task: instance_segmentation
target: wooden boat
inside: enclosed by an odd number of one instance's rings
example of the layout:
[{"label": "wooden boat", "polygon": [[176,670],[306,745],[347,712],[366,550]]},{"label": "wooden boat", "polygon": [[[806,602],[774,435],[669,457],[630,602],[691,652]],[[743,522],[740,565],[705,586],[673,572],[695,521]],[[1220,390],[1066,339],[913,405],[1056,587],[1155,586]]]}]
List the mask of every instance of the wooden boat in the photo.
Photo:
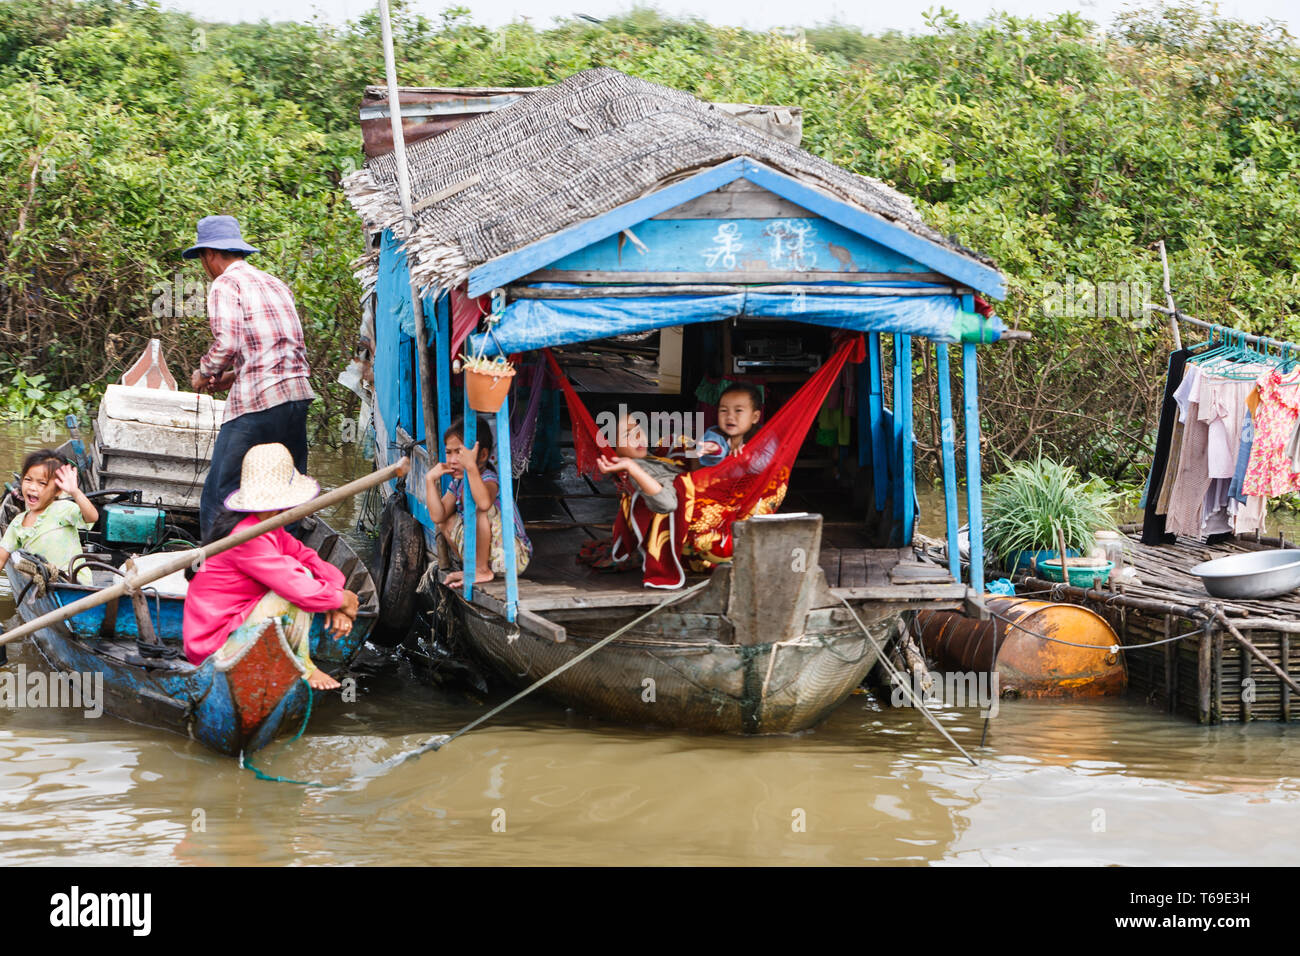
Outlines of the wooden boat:
[{"label": "wooden boat", "polygon": [[[763,734],[796,732],[817,724],[842,703],[876,663],[880,652],[907,623],[900,610],[855,602],[865,633],[815,562],[803,573],[790,573],[790,549],[801,548],[816,557],[820,549],[820,515],[757,517],[738,526],[735,562],[690,582],[709,581],[706,588],[654,614],[631,632],[545,685],[548,696],[581,712],[626,723],[659,725],[708,732]],[[529,592],[517,625],[502,627],[501,615],[485,608],[503,588],[488,584],[473,605],[452,589],[443,588],[442,620],[475,656],[513,684],[525,686],[566,664],[592,644],[672,596],[650,592],[625,579],[602,588],[555,585]],[[751,587],[757,579],[767,582],[764,588]]]},{"label": "wooden boat", "polygon": [[[262,633],[233,660],[222,661],[217,654],[195,667],[183,657],[181,628],[184,596],[173,577],[160,582],[123,614],[113,601],[33,634],[33,643],[51,668],[67,674],[103,674],[105,712],[132,722],[186,735],[225,755],[258,750],[281,733],[293,733],[302,725],[310,688],[301,678],[301,669],[276,622],[268,622]],[[318,517],[304,520],[298,537],[346,574],[348,588],[359,594],[361,608],[351,633],[341,639],[325,633],[320,614],[313,619],[310,642],[312,660],[332,675],[346,668],[362,645],[377,615],[377,602],[368,571],[346,541]],[[92,567],[92,584],[44,579],[35,565],[20,552],[5,567],[21,619],[27,621],[66,605],[115,580],[111,563]],[[8,495],[0,512],[0,532],[22,511]],[[137,614],[143,606],[147,620]]]},{"label": "wooden boat", "polygon": [[[929,229],[906,198],[688,96],[602,67],[480,109],[475,91],[406,91],[464,100],[412,147],[376,151],[343,185],[371,240],[362,268],[364,336],[373,354],[363,406],[374,427],[377,466],[409,453],[413,468],[405,485],[391,488],[433,560],[436,530],[426,508],[424,475],[444,454],[441,438],[454,417],[464,417],[466,445],[483,429],[453,373],[453,355],[521,355],[549,348],[592,414],[644,413],[684,422],[697,409],[697,390],[726,380],[765,384],[763,424],[843,348],[836,334],[860,333],[866,360],[836,381],[852,381],[856,407],[825,402],[840,424],[833,446],[793,463],[783,508],[826,514],[826,548],[820,515],[777,515],[734,522],[734,563],[716,570],[708,586],[650,617],[544,684],[540,692],[579,711],[617,720],[704,731],[781,734],[814,726],[847,696],[917,609],[980,612],[983,577],[977,348],[996,342],[1005,329],[982,297],[1003,299],[1006,280],[986,258]],[[572,661],[583,649],[673,596],[643,585],[637,573],[603,574],[574,566],[579,546],[610,531],[614,499],[568,461],[561,480],[527,474],[515,503],[510,395],[494,423],[503,526],[512,527],[517,506],[535,548],[524,574],[511,567],[487,584],[434,588],[437,619],[467,650],[511,684],[531,683]],[[937,565],[915,549],[913,377],[923,358],[934,371],[949,557]],[[957,450],[964,444],[966,510],[973,530],[967,581],[958,556]],[[380,582],[386,598],[416,586],[412,569]],[[428,292],[426,321],[402,326],[413,310],[412,288]],[[955,347],[963,369],[956,417],[950,361]],[[463,521],[472,527],[474,505],[467,499]]]},{"label": "wooden boat", "polygon": [[[256,751],[279,734],[300,728],[311,695],[279,624],[270,621],[254,639],[226,659],[220,652],[196,667],[184,659],[182,629],[186,581],[179,572],[154,583],[123,614],[115,601],[82,612],[32,636],[37,649],[52,668],[65,673],[103,674],[106,712],[132,722],[185,734],[226,755]],[[68,419],[74,437],[58,451],[82,465],[81,486],[100,508],[115,500],[156,503],[182,548],[198,539],[197,503],[222,407],[206,396],[177,391],[157,342],[153,340],[120,385],[110,386],[98,416],[96,440],[88,451],[82,447],[74,419]],[[21,619],[29,621],[112,584],[129,558],[143,567],[162,547],[134,548],[107,540],[104,532],[95,529],[82,535],[86,552],[57,575],[20,553],[5,566]],[[317,515],[300,520],[294,533],[344,574],[347,587],[359,596],[360,610],[350,633],[341,638],[326,633],[322,615],[314,615],[309,635],[311,660],[331,675],[347,667],[374,626],[380,604],[369,571],[345,539]],[[0,505],[0,534],[23,510],[15,495],[5,495]],[[91,571],[91,583],[75,583],[83,567]]]}]

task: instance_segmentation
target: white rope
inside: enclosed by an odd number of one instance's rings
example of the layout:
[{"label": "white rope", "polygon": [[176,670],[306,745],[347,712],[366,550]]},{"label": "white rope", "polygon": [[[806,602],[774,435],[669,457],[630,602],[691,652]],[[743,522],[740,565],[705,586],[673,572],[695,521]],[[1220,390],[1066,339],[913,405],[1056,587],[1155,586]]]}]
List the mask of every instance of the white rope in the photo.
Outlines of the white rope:
[{"label": "white rope", "polygon": [[897,684],[903,687],[915,708],[919,709],[941,734],[974,766],[978,766],[978,762],[964,749],[938,721],[912,689],[902,675],[888,658],[883,649],[846,599],[841,595],[840,599],[864,633],[876,648],[881,662]]},{"label": "white rope", "polygon": [[379,769],[378,773],[383,773],[407,761],[430,751],[437,751],[447,744],[485,722],[547,683],[662,609],[676,603],[701,590],[709,584],[711,579],[706,579],[685,590],[672,594],[656,605],[547,674],[509,699],[450,735],[435,735],[419,747],[386,761]]}]

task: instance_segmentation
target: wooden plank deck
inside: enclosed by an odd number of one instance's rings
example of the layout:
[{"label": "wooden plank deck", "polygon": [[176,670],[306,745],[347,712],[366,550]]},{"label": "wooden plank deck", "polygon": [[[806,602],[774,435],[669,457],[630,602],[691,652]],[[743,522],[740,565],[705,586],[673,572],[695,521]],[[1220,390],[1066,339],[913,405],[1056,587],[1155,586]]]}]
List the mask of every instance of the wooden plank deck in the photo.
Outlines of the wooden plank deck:
[{"label": "wooden plank deck", "polygon": [[[661,598],[664,592],[644,588],[637,570],[617,573],[597,572],[575,561],[579,548],[590,538],[579,528],[539,532],[533,535],[534,555],[519,582],[519,608],[536,613],[557,610],[645,605]],[[960,602],[967,591],[963,584],[953,581],[944,567],[920,560],[912,552],[902,549],[824,548],[820,560],[829,587],[851,600],[871,600],[902,604],[916,602]],[[476,589],[491,599],[492,610],[505,604],[505,581],[498,579]],[[704,579],[705,575],[688,574],[687,586]]]}]

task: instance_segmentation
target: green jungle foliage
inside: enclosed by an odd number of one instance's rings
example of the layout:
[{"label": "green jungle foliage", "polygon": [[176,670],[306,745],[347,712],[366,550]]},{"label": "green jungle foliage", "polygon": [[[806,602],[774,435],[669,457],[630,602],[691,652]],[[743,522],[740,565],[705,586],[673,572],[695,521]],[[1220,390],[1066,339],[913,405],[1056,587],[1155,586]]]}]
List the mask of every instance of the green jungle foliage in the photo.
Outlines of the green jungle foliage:
[{"label": "green jungle foliage", "polygon": [[[1142,309],[1144,299],[1164,304],[1156,241],[1167,241],[1177,303],[1189,314],[1258,332],[1300,339],[1296,223],[1300,221],[1300,56],[1283,28],[1214,18],[1205,5],[1133,10],[1102,26],[1069,14],[1041,20],[1004,15],[971,24],[940,8],[920,33],[871,36],[841,24],[759,33],[663,17],[641,8],[599,23],[576,17],[542,28],[520,22],[493,31],[455,7],[432,19],[396,9],[400,81],[410,85],[542,85],[602,64],[714,100],[801,105],[805,148],[857,172],[881,178],[914,197],[926,220],[996,260],[1012,289],[998,313],[1034,338],[984,349],[981,358],[985,452],[1014,460],[1046,450],[1085,471],[1123,482],[1140,478],[1152,439],[1170,334],[1165,319]],[[349,395],[332,382],[355,344],[359,291],[348,264],[364,248],[360,226],[337,185],[361,160],[357,108],[363,86],[383,81],[378,22],[373,12],[349,23],[212,24],[131,0],[9,0],[0,11],[0,369],[39,384],[0,390],[0,397],[102,382],[122,369],[152,334],[164,338],[178,376],[192,368],[207,339],[199,268],[178,259],[201,214],[234,213],[263,252],[259,264],[288,281],[298,297],[325,417],[346,409]],[[917,436],[923,458],[938,444],[931,355],[917,349]],[[38,414],[20,401],[10,413]]]}]

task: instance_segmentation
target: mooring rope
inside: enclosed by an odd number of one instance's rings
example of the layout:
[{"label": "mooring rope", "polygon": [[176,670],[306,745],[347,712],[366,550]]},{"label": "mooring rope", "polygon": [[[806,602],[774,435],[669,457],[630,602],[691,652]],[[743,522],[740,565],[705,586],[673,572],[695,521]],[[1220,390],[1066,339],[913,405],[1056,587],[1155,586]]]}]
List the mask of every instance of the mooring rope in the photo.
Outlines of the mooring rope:
[{"label": "mooring rope", "polygon": [[[1008,625],[1040,640],[1074,647],[1104,651],[1115,654],[1150,648],[1183,640],[1198,632],[1194,631],[1159,640],[1126,646],[1117,643],[1108,646],[1071,642],[1036,632],[1013,620],[991,609],[988,609],[990,615]],[[1213,621],[1209,619],[1201,630],[1208,630]]]},{"label": "mooring rope", "polygon": [[877,649],[879,661],[883,664],[897,685],[902,686],[911,699],[914,707],[920,710],[941,734],[974,766],[978,766],[978,762],[962,747],[938,721],[912,689],[904,677],[889,659],[884,650],[859,617],[848,600],[841,596],[840,599],[869,640]]},{"label": "mooring rope", "polygon": [[709,584],[711,579],[706,579],[681,592],[676,592],[642,614],[605,637],[507,700],[450,735],[436,735],[418,747],[385,761],[372,776],[383,774],[408,761],[431,751],[436,751],[495,716],[602,648],[657,612],[676,603],[701,590]]},{"label": "mooring rope", "polygon": [[[270,782],[285,783],[306,786],[322,786],[319,782],[303,781],[267,774],[252,763],[251,755],[246,755],[241,752],[240,759],[240,766],[253,772],[258,779]],[[295,735],[281,744],[279,749],[282,750],[302,737],[308,725],[311,715],[314,696],[314,690],[308,685],[308,700],[302,724]]]}]

